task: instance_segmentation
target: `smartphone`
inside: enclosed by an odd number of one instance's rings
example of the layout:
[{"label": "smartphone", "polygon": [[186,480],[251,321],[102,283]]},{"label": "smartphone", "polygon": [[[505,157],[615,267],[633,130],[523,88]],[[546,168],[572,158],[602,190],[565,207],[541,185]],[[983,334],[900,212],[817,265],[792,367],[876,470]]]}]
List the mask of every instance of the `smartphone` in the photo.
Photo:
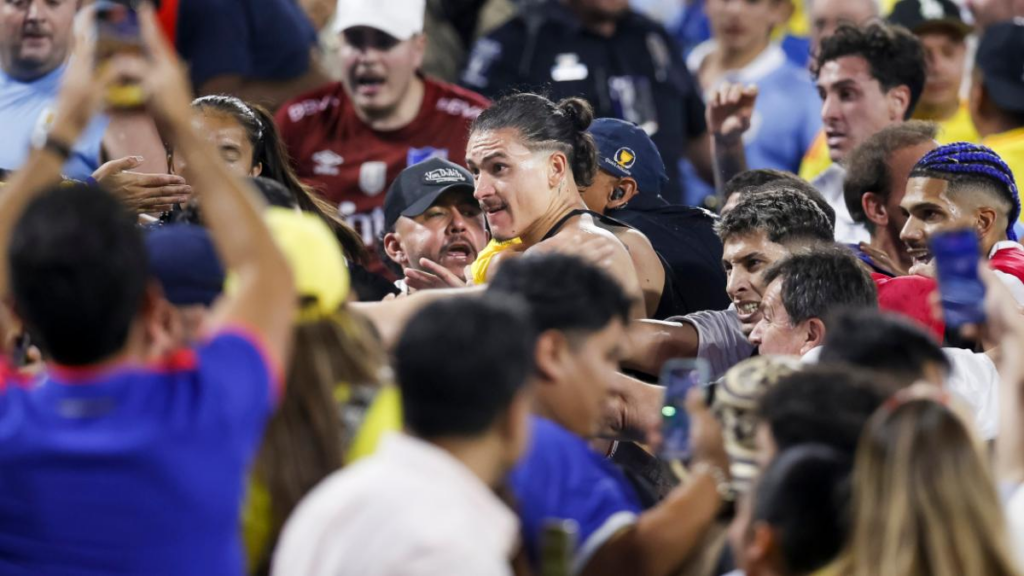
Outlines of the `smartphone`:
[{"label": "smartphone", "polygon": [[948,327],[957,328],[966,324],[976,324],[984,322],[985,318],[983,303],[985,295],[985,288],[978,275],[978,268],[980,257],[980,248],[978,239],[974,230],[969,228],[938,233],[932,236],[930,242],[930,250],[935,261],[939,287],[945,323]]},{"label": "smartphone", "polygon": [[665,398],[662,410],[662,430],[663,440],[660,457],[666,460],[686,460],[690,455],[690,418],[685,406],[686,398],[691,389],[706,386],[709,381],[710,371],[707,361],[700,359],[675,359],[666,363],[662,370],[660,381],[665,390]]},{"label": "smartphone", "polygon": [[[97,0],[95,8],[96,67],[100,70],[115,55],[125,53],[143,55],[143,45],[138,15],[134,0]],[[129,109],[140,108],[144,102],[142,88],[136,80],[124,78],[110,87],[106,96],[108,106],[120,109]]]}]

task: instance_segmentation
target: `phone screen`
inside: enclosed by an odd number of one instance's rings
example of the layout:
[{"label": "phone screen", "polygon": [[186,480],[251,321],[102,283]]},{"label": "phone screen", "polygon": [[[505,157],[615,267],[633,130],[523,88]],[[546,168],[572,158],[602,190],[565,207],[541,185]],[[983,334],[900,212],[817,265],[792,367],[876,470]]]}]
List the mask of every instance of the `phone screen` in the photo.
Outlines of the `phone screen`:
[{"label": "phone screen", "polygon": [[978,267],[980,256],[980,248],[976,233],[970,228],[939,233],[932,236],[930,243],[930,249],[935,260],[944,319],[948,327],[956,328],[966,324],[974,324],[983,322],[985,318],[983,304],[985,293],[985,288],[978,275]]},{"label": "phone screen", "polygon": [[660,381],[665,390],[665,399],[662,409],[662,429],[663,441],[660,457],[669,460],[683,460],[690,456],[690,418],[685,406],[686,397],[691,389],[706,385],[709,379],[709,369],[706,361],[699,359],[679,359],[667,362],[663,368]]}]

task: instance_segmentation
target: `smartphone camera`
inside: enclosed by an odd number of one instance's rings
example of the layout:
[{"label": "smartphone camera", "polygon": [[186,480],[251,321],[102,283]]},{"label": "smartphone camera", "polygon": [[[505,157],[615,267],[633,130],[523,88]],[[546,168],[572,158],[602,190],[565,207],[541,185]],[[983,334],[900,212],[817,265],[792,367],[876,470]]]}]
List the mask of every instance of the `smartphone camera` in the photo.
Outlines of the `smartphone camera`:
[{"label": "smartphone camera", "polygon": [[705,360],[697,359],[678,359],[667,362],[663,368],[660,381],[665,390],[665,399],[662,409],[662,427],[663,443],[659,456],[666,460],[684,460],[690,457],[690,418],[685,405],[687,396],[692,388],[705,386],[709,380],[709,368]]}]

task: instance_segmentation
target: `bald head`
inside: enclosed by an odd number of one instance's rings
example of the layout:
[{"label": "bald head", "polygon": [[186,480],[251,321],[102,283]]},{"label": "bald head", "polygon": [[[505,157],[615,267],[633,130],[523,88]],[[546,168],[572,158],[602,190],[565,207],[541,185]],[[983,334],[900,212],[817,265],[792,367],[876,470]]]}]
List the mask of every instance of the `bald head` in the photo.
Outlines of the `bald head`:
[{"label": "bald head", "polygon": [[807,0],[807,16],[809,21],[811,33],[812,53],[816,53],[822,39],[835,31],[839,24],[844,22],[861,25],[869,21],[880,17],[879,0]]}]

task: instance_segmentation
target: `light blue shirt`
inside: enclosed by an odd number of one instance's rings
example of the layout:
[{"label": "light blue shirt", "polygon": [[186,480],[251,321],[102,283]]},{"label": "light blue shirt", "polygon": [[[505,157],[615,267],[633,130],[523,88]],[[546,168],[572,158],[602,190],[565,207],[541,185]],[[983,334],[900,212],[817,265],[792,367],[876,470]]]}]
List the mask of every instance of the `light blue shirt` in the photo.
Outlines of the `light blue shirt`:
[{"label": "light blue shirt", "polygon": [[[31,82],[23,82],[12,78],[0,69],[0,169],[17,170],[27,159],[34,133],[48,131],[52,122],[55,102],[66,64],[44,76]],[[77,144],[73,147],[72,154],[63,170],[65,176],[81,180],[87,179],[100,166],[101,144],[108,122],[107,117],[97,117],[88,126]]]},{"label": "light blue shirt", "polygon": [[[772,44],[744,69],[726,72],[719,82],[754,84],[759,88],[750,128],[743,136],[748,169],[772,168],[797,173],[802,159],[821,127],[821,100],[808,71],[793,64],[778,45]],[[714,192],[713,188],[702,181],[687,161],[684,172],[686,196],[690,203],[698,202]],[[704,58],[714,49],[714,40],[698,45],[687,59],[687,65],[695,74]],[[705,98],[718,88],[717,84],[705,94]]]}]

